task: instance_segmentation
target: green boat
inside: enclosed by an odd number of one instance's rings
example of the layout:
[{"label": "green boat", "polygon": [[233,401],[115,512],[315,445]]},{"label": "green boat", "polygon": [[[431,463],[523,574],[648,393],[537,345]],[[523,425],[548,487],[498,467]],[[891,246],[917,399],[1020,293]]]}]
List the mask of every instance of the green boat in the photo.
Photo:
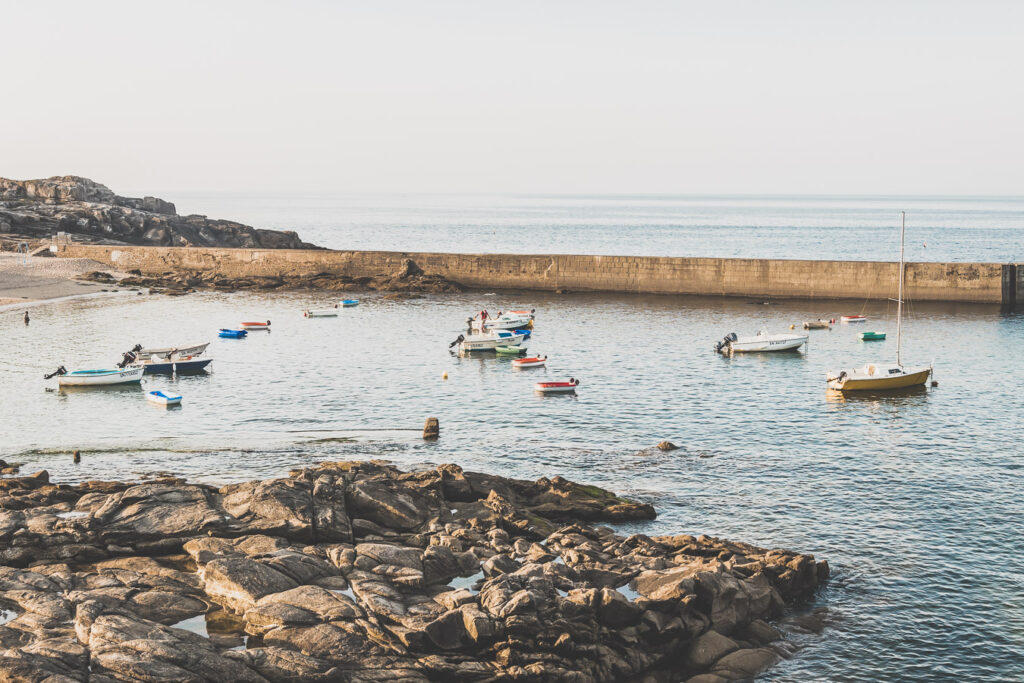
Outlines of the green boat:
[{"label": "green boat", "polygon": [[866,341],[877,341],[886,339],[886,334],[884,333],[872,332],[864,332],[859,335],[861,340]]},{"label": "green boat", "polygon": [[511,354],[518,355],[524,353],[525,349],[517,346],[496,346],[495,351],[500,354]]}]

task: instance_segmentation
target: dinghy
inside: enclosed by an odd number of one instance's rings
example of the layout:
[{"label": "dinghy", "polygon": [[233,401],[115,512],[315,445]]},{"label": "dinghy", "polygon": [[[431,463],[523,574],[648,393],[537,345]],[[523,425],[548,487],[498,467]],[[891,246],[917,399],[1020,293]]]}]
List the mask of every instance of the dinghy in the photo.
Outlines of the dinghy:
[{"label": "dinghy", "polygon": [[140,360],[147,360],[150,358],[164,358],[174,353],[184,356],[198,356],[202,354],[208,346],[209,342],[206,343],[188,346],[157,348],[143,348],[138,344],[134,350]]},{"label": "dinghy", "polygon": [[840,318],[842,322],[847,323],[853,323],[866,322],[868,317],[862,315],[845,315]]},{"label": "dinghy", "polygon": [[859,335],[859,338],[863,341],[878,341],[886,339],[886,333],[881,333],[870,331],[872,332],[864,332]]},{"label": "dinghy", "polygon": [[247,336],[247,330],[236,330],[223,328],[219,330],[218,336],[222,338],[241,339]]},{"label": "dinghy", "polygon": [[310,309],[303,312],[304,317],[310,318],[333,317],[338,317],[337,309]]},{"label": "dinghy", "polygon": [[534,384],[534,391],[542,394],[563,393],[571,393],[575,392],[576,388],[580,383],[578,379],[571,378],[567,381],[557,382],[539,382]]},{"label": "dinghy", "polygon": [[734,333],[730,333],[715,345],[715,350],[724,354],[740,352],[770,352],[795,350],[808,341],[808,335],[788,334],[768,334],[766,330],[761,329],[755,336],[739,337]]},{"label": "dinghy", "polygon": [[271,323],[270,320],[263,322],[244,322],[240,323],[240,327],[245,330],[251,331],[254,330],[264,330],[269,331]]},{"label": "dinghy", "polygon": [[815,329],[830,329],[831,325],[829,321],[821,319],[814,321],[803,321],[803,328],[808,330]]},{"label": "dinghy", "polygon": [[168,393],[161,390],[147,391],[147,400],[155,404],[163,406],[171,406],[180,405],[182,400],[182,396]]},{"label": "dinghy", "polygon": [[59,386],[103,386],[121,384],[136,383],[140,382],[145,370],[140,366],[136,366],[118,369],[81,370],[69,372],[62,366],[55,372],[44,376],[45,380],[57,375]]},{"label": "dinghy", "polygon": [[513,367],[518,368],[527,368],[544,366],[546,364],[547,356],[539,356],[535,357],[516,358],[512,362]]},{"label": "dinghy", "polygon": [[359,299],[350,299],[348,300],[343,300],[340,302],[342,307],[353,307],[359,304]]}]

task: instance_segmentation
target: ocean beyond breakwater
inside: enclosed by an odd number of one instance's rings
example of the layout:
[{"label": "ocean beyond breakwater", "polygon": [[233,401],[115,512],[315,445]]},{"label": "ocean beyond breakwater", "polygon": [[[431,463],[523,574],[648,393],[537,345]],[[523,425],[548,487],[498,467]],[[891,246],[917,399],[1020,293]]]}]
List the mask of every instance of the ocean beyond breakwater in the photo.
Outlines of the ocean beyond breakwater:
[{"label": "ocean beyond breakwater", "polygon": [[556,681],[709,681],[749,679],[798,649],[764,620],[781,617],[786,604],[809,596],[828,576],[828,564],[809,556],[704,537],[623,535],[593,523],[652,518],[654,508],[557,477],[530,482],[467,472],[454,465],[407,473],[381,463],[324,463],[278,479],[236,483],[217,488],[168,479],[137,484],[92,481],[75,486],[51,485],[45,472],[0,480],[0,633],[0,671],[7,677],[36,680],[356,681],[507,680]]}]

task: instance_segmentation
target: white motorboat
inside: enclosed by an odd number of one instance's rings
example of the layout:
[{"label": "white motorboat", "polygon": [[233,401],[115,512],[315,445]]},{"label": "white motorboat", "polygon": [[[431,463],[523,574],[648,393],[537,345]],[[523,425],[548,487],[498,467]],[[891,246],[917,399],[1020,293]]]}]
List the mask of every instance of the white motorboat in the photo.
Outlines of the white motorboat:
[{"label": "white motorboat", "polygon": [[136,383],[140,382],[144,373],[144,366],[134,366],[117,369],[82,370],[67,372],[63,366],[53,373],[44,377],[48,379],[57,375],[59,386],[97,386]]},{"label": "white motorboat", "polygon": [[576,389],[580,383],[579,379],[571,378],[567,381],[545,382],[534,383],[534,391],[542,394],[563,393],[575,393]]},{"label": "white motorboat", "polygon": [[807,342],[809,336],[797,334],[770,334],[763,329],[753,336],[739,337],[735,333],[731,333],[715,345],[715,350],[724,354],[740,352],[769,352],[795,350]]},{"label": "white motorboat", "polygon": [[151,358],[168,358],[171,354],[175,354],[179,357],[190,356],[199,356],[205,351],[210,342],[206,343],[188,346],[157,348],[142,348],[138,346],[132,350],[136,353],[139,360],[148,360]]},{"label": "white motorboat", "polygon": [[515,368],[523,368],[540,367],[546,365],[547,355],[541,356],[519,358],[512,360],[512,366]]},{"label": "white motorboat", "polygon": [[529,311],[510,311],[494,317],[488,317],[483,320],[479,314],[475,317],[468,320],[469,325],[471,330],[477,333],[492,329],[506,329],[504,330],[527,329],[532,328],[534,319],[533,310]]},{"label": "white motorboat", "polygon": [[521,333],[504,330],[492,330],[484,333],[465,336],[460,334],[458,338],[450,344],[450,349],[457,346],[460,353],[479,351],[495,351],[498,346],[509,347],[517,347],[529,336],[525,333]]},{"label": "white motorboat", "polygon": [[171,406],[180,405],[182,400],[182,396],[165,392],[161,390],[147,391],[147,400],[155,404],[163,406]]},{"label": "white motorboat", "polygon": [[338,317],[338,312],[336,308],[332,309],[310,309],[303,312],[304,317],[311,318],[334,317]]}]

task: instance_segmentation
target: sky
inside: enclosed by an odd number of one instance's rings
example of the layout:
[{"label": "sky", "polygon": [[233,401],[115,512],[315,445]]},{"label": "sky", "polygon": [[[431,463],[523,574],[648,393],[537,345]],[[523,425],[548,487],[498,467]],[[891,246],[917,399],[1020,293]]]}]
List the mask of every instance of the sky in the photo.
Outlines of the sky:
[{"label": "sky", "polygon": [[316,2],[55,2],[6,3],[0,53],[4,66],[0,96],[0,176],[23,179],[68,174],[88,176],[123,194],[170,196],[176,191],[249,192],[639,193],[692,194],[893,194],[1020,195],[1024,186],[1024,2],[832,2],[724,2],[418,1]]}]

